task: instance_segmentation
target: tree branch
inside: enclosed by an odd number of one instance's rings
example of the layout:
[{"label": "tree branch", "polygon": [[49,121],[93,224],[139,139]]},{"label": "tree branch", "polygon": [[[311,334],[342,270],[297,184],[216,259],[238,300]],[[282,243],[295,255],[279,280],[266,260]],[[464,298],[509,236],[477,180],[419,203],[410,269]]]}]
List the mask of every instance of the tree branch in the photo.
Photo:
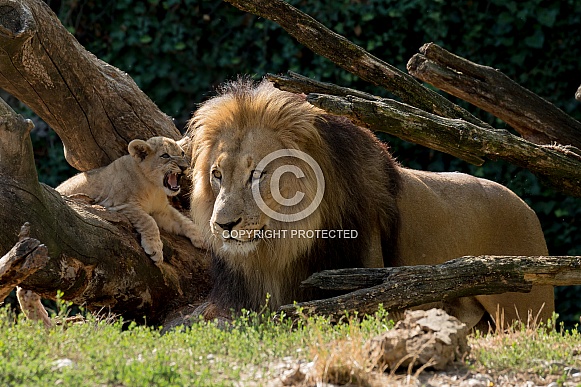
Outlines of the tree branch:
[{"label": "tree branch", "polygon": [[[572,196],[581,196],[581,156],[572,149],[566,147],[537,145],[511,134],[507,130],[490,129],[478,126],[461,120],[444,118],[393,100],[379,98],[354,90],[312,80],[294,74],[287,76],[268,75],[269,80],[284,90],[306,93],[316,92],[325,94],[308,94],[307,101],[333,114],[347,116],[357,124],[375,131],[385,132],[405,140],[447,153],[471,163],[481,165],[486,157],[493,159],[501,158],[529,170],[553,186]],[[331,93],[339,95],[326,95]]]},{"label": "tree branch", "polygon": [[142,92],[127,74],[101,61],[84,49],[64,27],[46,4],[40,0],[0,0],[0,86],[26,104],[55,130],[64,143],[66,160],[74,167],[83,171],[106,165],[118,157],[127,153],[127,144],[134,138],[146,139],[156,135],[161,135],[177,139],[181,137],[170,117],[163,114],[151,100]]},{"label": "tree branch", "polygon": [[314,286],[326,289],[344,290],[361,289],[338,297],[284,306],[280,308],[287,316],[296,317],[302,314],[309,315],[313,314],[330,315],[336,320],[346,313],[374,313],[381,303],[386,310],[398,310],[429,303],[469,296],[497,294],[508,292],[530,292],[532,285],[545,285],[564,286],[581,284],[581,257],[562,256],[544,257],[499,256],[460,257],[439,265],[427,265],[372,269],[354,269],[332,270],[316,273],[303,283],[304,286]]},{"label": "tree branch", "polygon": [[537,144],[549,144],[554,141],[564,145],[571,145],[581,149],[581,123],[577,121],[552,104],[514,82],[500,71],[489,67],[476,64],[453,54],[433,43],[427,43],[420,48],[420,53],[413,56],[408,63],[407,68],[410,74],[436,87],[477,106],[501,119],[510,125],[526,139]]},{"label": "tree branch", "polygon": [[379,101],[390,100],[354,89],[344,87],[329,83],[317,81],[294,72],[288,70],[287,75],[273,74],[268,73],[265,77],[276,87],[282,90],[299,94],[326,94],[345,97],[349,96],[353,96],[372,101]]},{"label": "tree branch", "polygon": [[282,0],[225,0],[233,5],[242,10],[273,21],[277,23],[302,44],[317,54],[325,57],[344,69],[375,85],[384,87],[407,103],[435,114],[451,118],[461,118],[467,121],[483,127],[489,126],[465,110],[438,94],[424,87],[413,78],[391,65],[379,59],[340,35],[333,32],[311,17]]},{"label": "tree branch", "polygon": [[451,154],[471,163],[484,156],[494,159],[500,158],[527,169],[560,190],[569,195],[581,197],[581,160],[578,154],[567,149],[554,146],[544,146],[531,143],[504,130],[489,130],[461,120],[453,120],[440,117],[394,101],[373,102],[354,97],[340,97],[312,94],[306,99],[311,103],[331,113],[350,117],[356,124],[367,127],[372,130],[386,132],[409,141]]},{"label": "tree branch", "polygon": [[27,222],[21,229],[19,236],[19,240],[13,248],[5,255],[0,260],[0,301],[5,299],[15,286],[19,284],[32,274],[46,265],[49,259],[47,248],[37,240],[29,237],[30,226]]}]

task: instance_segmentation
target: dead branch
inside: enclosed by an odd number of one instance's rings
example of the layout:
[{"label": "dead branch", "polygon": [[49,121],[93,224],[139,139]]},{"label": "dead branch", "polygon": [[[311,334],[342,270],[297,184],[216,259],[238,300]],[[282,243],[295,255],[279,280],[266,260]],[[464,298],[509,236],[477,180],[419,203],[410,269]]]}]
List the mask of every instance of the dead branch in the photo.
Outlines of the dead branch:
[{"label": "dead branch", "polygon": [[317,81],[289,70],[286,75],[268,73],[265,77],[276,87],[282,90],[299,94],[326,94],[345,97],[352,96],[372,101],[382,101],[386,99],[354,89],[340,86],[330,83]]},{"label": "dead branch", "polygon": [[382,131],[406,140],[447,153],[471,163],[481,165],[486,157],[493,159],[504,159],[514,164],[528,169],[553,186],[572,196],[581,196],[581,159],[577,153],[564,147],[536,145],[512,134],[505,130],[490,129],[472,124],[462,120],[444,118],[393,100],[380,98],[351,89],[307,79],[296,74],[285,76],[268,75],[268,78],[277,86],[290,91],[307,93],[309,102],[333,114],[346,115],[357,124],[375,131]]},{"label": "dead branch", "polygon": [[376,102],[354,97],[339,97],[317,94],[312,94],[306,99],[311,103],[333,114],[348,116],[357,124],[375,131],[382,131],[412,142],[451,154],[466,161],[473,162],[484,156],[493,159],[503,159],[529,170],[553,186],[569,195],[581,197],[581,161],[577,152],[569,152],[558,147],[533,144],[504,130],[489,130],[461,120],[454,120],[440,117],[401,103],[387,100]]},{"label": "dead branch", "polygon": [[359,289],[338,297],[284,306],[280,308],[287,316],[296,317],[301,314],[310,315],[315,314],[328,315],[337,320],[346,313],[374,313],[381,303],[386,310],[399,310],[428,303],[448,300],[468,296],[498,294],[509,292],[528,292],[533,285],[545,285],[564,286],[581,284],[581,256],[528,257],[516,256],[479,256],[458,258],[439,265],[426,265],[373,269],[352,269],[332,270],[316,273],[303,283],[304,286],[316,286],[324,289],[347,290]]},{"label": "dead branch", "polygon": [[64,144],[66,160],[74,167],[82,171],[106,165],[120,156],[126,154],[127,144],[134,138],[148,138],[158,134],[176,139],[181,137],[170,117],[166,116],[137,86],[127,74],[101,61],[84,49],[64,27],[46,4],[40,0],[0,0],[0,73],[0,86],[28,106],[55,130]]},{"label": "dead branch", "polygon": [[0,259],[0,302],[5,299],[15,286],[19,284],[38,270],[46,265],[49,259],[47,248],[37,240],[29,237],[30,225],[26,222],[19,235],[19,240],[13,248]]},{"label": "dead branch", "polygon": [[526,139],[537,144],[549,144],[553,142],[557,142],[563,145],[571,145],[581,149],[581,123],[577,121],[549,102],[517,84],[500,71],[487,66],[476,64],[453,54],[433,43],[427,43],[420,48],[420,53],[413,56],[407,64],[408,71],[414,76],[436,87],[477,106],[501,119],[510,125]]},{"label": "dead branch", "polygon": [[435,114],[451,118],[460,118],[480,126],[489,126],[475,117],[465,110],[436,93],[422,86],[412,77],[369,53],[340,35],[335,33],[308,15],[282,0],[225,0],[242,10],[273,21],[277,23],[302,44],[317,54],[325,57],[344,69],[377,86],[382,86],[405,102]]}]

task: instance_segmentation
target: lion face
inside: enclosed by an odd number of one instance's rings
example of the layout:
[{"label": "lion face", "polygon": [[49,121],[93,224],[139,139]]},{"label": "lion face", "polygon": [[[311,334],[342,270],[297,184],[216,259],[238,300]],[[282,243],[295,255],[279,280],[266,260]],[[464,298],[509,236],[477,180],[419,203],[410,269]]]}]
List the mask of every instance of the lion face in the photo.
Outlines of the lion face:
[{"label": "lion face", "polygon": [[[205,178],[214,198],[214,203],[210,220],[210,230],[221,250],[227,255],[246,255],[261,248],[268,248],[281,242],[276,239],[290,238],[288,231],[303,227],[303,221],[289,221],[276,219],[268,215],[269,211],[285,215],[290,215],[301,212],[310,202],[316,191],[315,177],[304,162],[290,157],[281,157],[274,160],[264,167],[259,165],[266,155],[285,148],[279,140],[266,137],[268,129],[256,128],[250,131],[235,145],[221,141],[210,151],[208,167]],[[295,174],[295,170],[302,171]],[[311,217],[316,220],[317,215]],[[286,204],[297,202],[292,205]]]},{"label": "lion face", "polygon": [[[263,83],[257,87],[236,91],[245,95],[225,94],[207,102],[199,109],[190,123],[190,135],[193,139],[195,165],[193,169],[192,216],[194,221],[207,229],[213,240],[213,249],[236,266],[250,266],[240,263],[255,260],[271,262],[267,266],[284,265],[307,249],[313,241],[306,238],[291,240],[291,231],[316,229],[321,223],[321,211],[315,211],[306,217],[293,220],[292,215],[299,213],[311,204],[317,192],[317,177],[312,169],[303,160],[289,156],[276,157],[265,165],[260,164],[263,159],[277,151],[291,149],[306,151],[316,154],[313,150],[322,143],[314,125],[318,112],[310,105],[295,95],[278,91],[268,84]],[[290,220],[273,217],[272,213],[289,215]]]},{"label": "lion face", "polygon": [[180,191],[180,180],[189,166],[188,160],[186,159],[184,151],[174,140],[163,137],[153,137],[146,141],[140,140],[134,140],[129,143],[128,148],[130,154],[148,179],[155,184],[163,187],[164,191],[167,196],[176,196]]}]

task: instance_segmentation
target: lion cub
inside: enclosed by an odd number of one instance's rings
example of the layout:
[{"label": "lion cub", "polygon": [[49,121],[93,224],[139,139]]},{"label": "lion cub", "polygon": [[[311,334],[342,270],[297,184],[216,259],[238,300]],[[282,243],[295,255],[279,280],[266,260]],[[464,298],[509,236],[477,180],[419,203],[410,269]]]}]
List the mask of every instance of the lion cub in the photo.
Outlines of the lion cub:
[{"label": "lion cub", "polygon": [[169,232],[188,237],[194,246],[201,248],[203,244],[201,233],[192,221],[170,205],[167,197],[177,195],[180,191],[180,180],[189,165],[182,148],[172,139],[163,137],[153,137],[146,141],[137,139],[130,142],[128,146],[129,155],[122,156],[105,167],[78,174],[59,185],[56,190],[63,195],[83,194],[95,200],[96,203],[126,216],[141,236],[141,246],[156,264],[163,262],[163,247],[160,237],[159,227]]}]

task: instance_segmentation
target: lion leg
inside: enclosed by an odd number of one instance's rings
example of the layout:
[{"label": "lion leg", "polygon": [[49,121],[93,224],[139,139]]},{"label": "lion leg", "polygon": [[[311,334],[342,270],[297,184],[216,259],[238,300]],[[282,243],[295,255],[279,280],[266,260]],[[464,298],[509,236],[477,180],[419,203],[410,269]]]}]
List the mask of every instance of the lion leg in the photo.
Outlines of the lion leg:
[{"label": "lion leg", "polygon": [[163,261],[163,245],[161,241],[159,229],[155,219],[137,206],[127,205],[122,208],[116,210],[127,217],[133,226],[141,235],[141,246],[154,262],[159,263]]},{"label": "lion leg", "polygon": [[47,328],[50,328],[52,325],[51,319],[50,319],[46,310],[42,304],[40,296],[32,291],[17,287],[16,295],[20,306],[22,311],[27,318],[34,321],[42,321]]},{"label": "lion leg", "polygon": [[553,286],[533,286],[531,292],[527,293],[505,293],[501,295],[485,296],[476,296],[476,299],[481,303],[491,316],[497,326],[510,326],[512,322],[518,321],[528,326],[534,326],[551,318],[554,310],[554,290]]},{"label": "lion leg", "polygon": [[208,248],[202,235],[202,231],[193,222],[193,221],[182,214],[177,209],[168,206],[168,210],[162,213],[158,212],[154,213],[153,216],[160,228],[164,230],[178,235],[182,235],[187,237],[196,248]]}]

